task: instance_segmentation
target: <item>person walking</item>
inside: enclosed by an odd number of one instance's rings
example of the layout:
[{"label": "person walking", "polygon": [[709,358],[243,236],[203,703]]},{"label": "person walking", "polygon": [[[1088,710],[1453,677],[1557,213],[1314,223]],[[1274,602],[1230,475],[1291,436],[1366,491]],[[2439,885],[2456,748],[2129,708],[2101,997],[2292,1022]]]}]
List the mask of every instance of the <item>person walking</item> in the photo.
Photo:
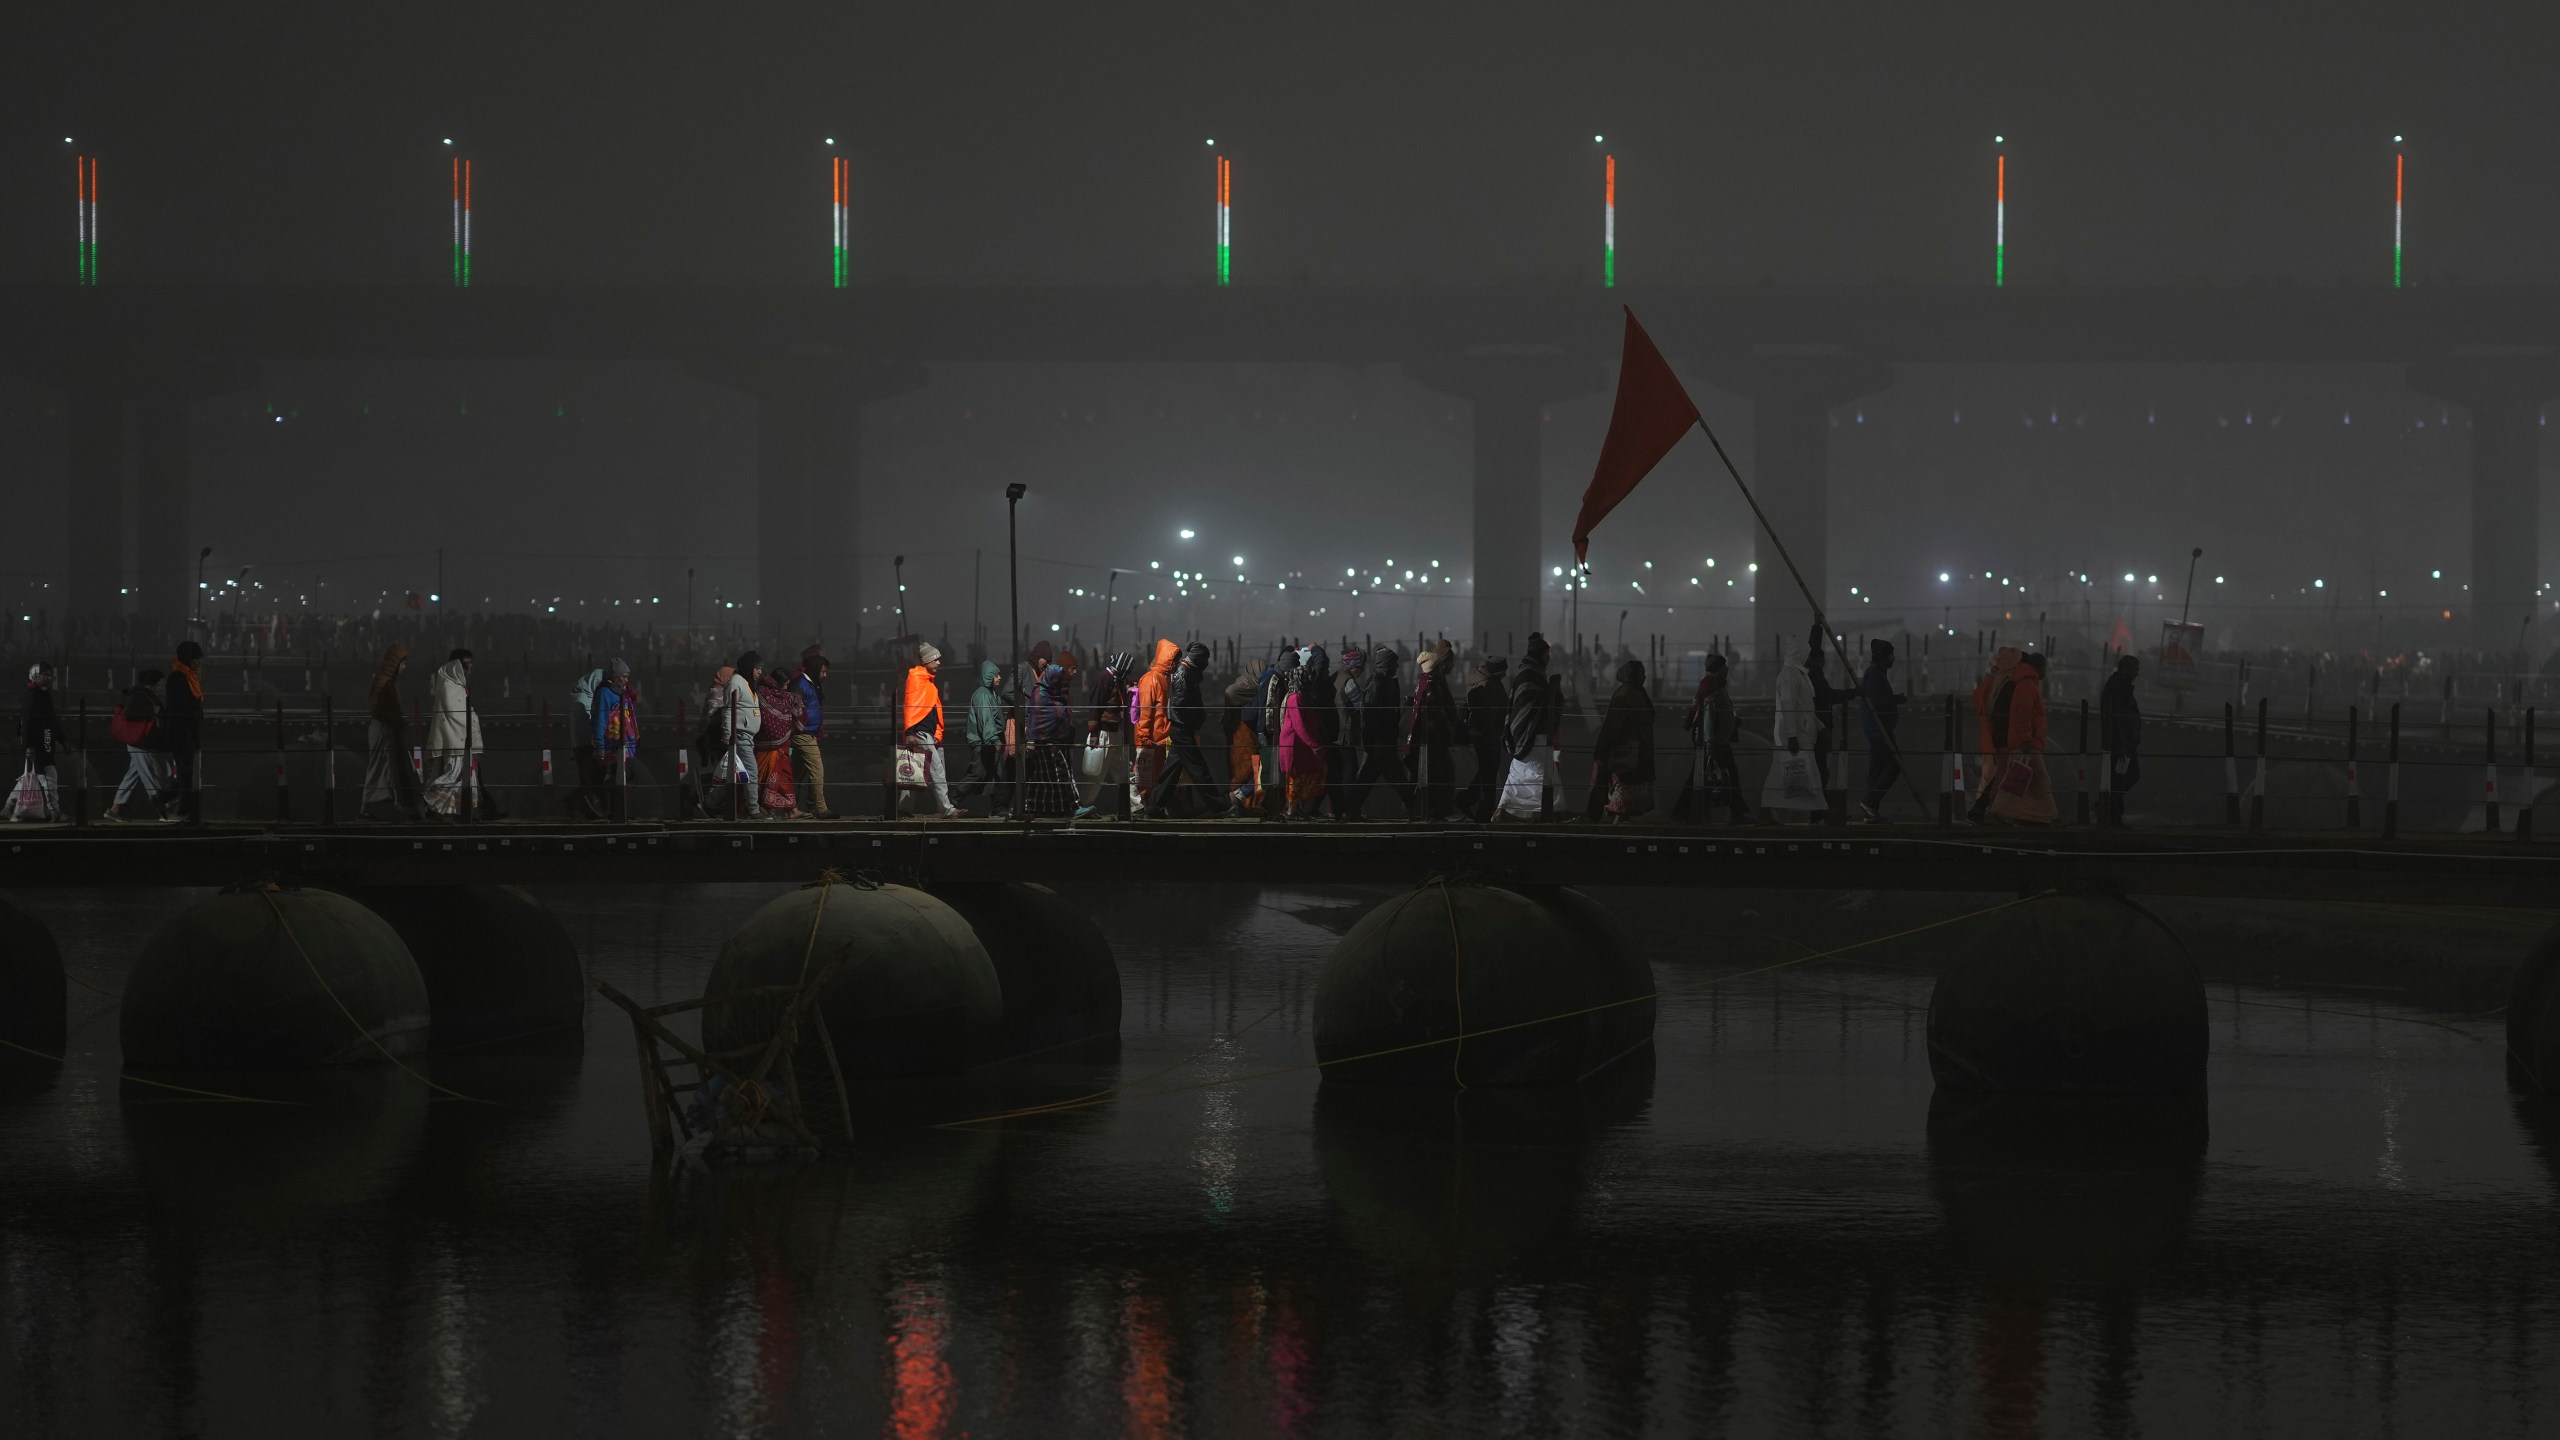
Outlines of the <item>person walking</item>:
[{"label": "person walking", "polygon": [[1363,819],[1368,791],[1359,781],[1364,725],[1362,717],[1368,659],[1363,647],[1346,645],[1342,650],[1332,677],[1332,717],[1328,748],[1327,807],[1335,820],[1347,822]]},{"label": "person walking", "polygon": [[1731,697],[1728,662],[1722,653],[1710,653],[1705,660],[1700,681],[1683,724],[1702,755],[1675,805],[1672,818],[1683,823],[1709,821],[1720,805],[1727,810],[1732,824],[1748,824],[1752,816],[1743,796],[1736,748],[1740,732],[1738,712]]},{"label": "person walking", "polygon": [[1262,679],[1248,671],[1240,671],[1222,693],[1216,728],[1227,737],[1227,798],[1231,809],[1247,815],[1259,808],[1260,750],[1256,727],[1247,719],[1257,711]]},{"label": "person walking", "polygon": [[10,818],[23,821],[53,821],[61,818],[56,750],[60,728],[52,693],[54,674],[51,664],[39,660],[29,667],[23,695],[20,730],[25,762],[22,774],[8,798]]},{"label": "person walking", "polygon": [[417,776],[409,763],[409,714],[400,697],[399,682],[407,664],[408,648],[395,642],[386,649],[367,691],[367,758],[360,808],[366,818],[379,821],[416,820],[421,808]]},{"label": "person walking", "polygon": [[2101,744],[2107,763],[2107,809],[2103,819],[2111,825],[2124,825],[2126,798],[2141,778],[2140,756],[2143,722],[2135,686],[2141,663],[2135,655],[2121,655],[2114,670],[2102,688],[2100,700]]},{"label": "person walking", "polygon": [[1166,739],[1169,761],[1136,818],[1152,818],[1167,812],[1179,787],[1187,783],[1207,819],[1230,818],[1232,807],[1216,799],[1221,790],[1207,763],[1200,738],[1208,720],[1204,690],[1210,654],[1206,643],[1194,642],[1185,649],[1167,688]]},{"label": "person walking", "polygon": [[1281,820],[1288,816],[1287,773],[1280,752],[1286,703],[1302,660],[1299,650],[1284,639],[1278,642],[1277,653],[1261,675],[1255,720],[1262,780],[1262,813],[1266,819]]},{"label": "person walking", "polygon": [[763,722],[759,687],[763,672],[760,653],[752,650],[742,654],[719,681],[714,715],[715,741],[720,757],[716,783],[727,787],[725,814],[714,811],[721,818],[762,819],[755,746]]},{"label": "person walking", "polygon": [[1160,638],[1156,643],[1151,664],[1136,682],[1130,718],[1134,751],[1131,784],[1133,819],[1146,818],[1147,802],[1160,787],[1167,767],[1172,728],[1169,706],[1172,683],[1182,648],[1170,638]]},{"label": "person walking", "polygon": [[1279,746],[1281,770],[1285,776],[1286,808],[1284,820],[1313,820],[1326,788],[1329,766],[1325,727],[1335,708],[1327,656],[1320,647],[1311,646],[1301,653],[1299,666],[1287,673],[1289,688],[1282,705],[1282,722]]},{"label": "person walking", "polygon": [[771,820],[807,818],[798,808],[796,780],[791,761],[792,738],[798,733],[801,716],[799,698],[789,679],[778,668],[765,670],[757,679],[757,695],[759,722],[754,747],[760,813]]},{"label": "person walking", "polygon": [[1420,656],[1404,731],[1404,757],[1412,774],[1413,814],[1430,822],[1444,822],[1453,818],[1458,799],[1452,758],[1455,747],[1468,741],[1467,721],[1450,692],[1446,677],[1455,655],[1445,639]]},{"label": "person walking", "polygon": [[1971,808],[1971,818],[1979,824],[1989,816],[2020,824],[2049,824],[2058,819],[2042,754],[2046,740],[2046,716],[2038,657],[2004,646],[1996,653],[1993,668],[1976,687],[1973,698],[1980,716],[1985,758],[1982,787]]},{"label": "person walking", "polygon": [[1459,813],[1478,824],[1491,820],[1501,796],[1509,765],[1506,736],[1509,702],[1508,661],[1501,657],[1487,657],[1470,676],[1464,700],[1463,734],[1473,757],[1473,770],[1467,786],[1458,794]]},{"label": "person walking", "polygon": [[[160,746],[159,719],[163,704],[156,688],[164,677],[157,669],[146,669],[135,677],[135,682],[121,697],[111,725],[119,742],[125,746],[129,758],[127,771],[102,819],[109,823],[125,823],[143,819],[160,820],[172,818],[164,807],[169,788],[167,758]],[[129,808],[139,804],[149,808],[147,817]]]},{"label": "person walking", "polygon": [[1002,667],[990,659],[980,661],[977,686],[972,690],[964,724],[963,742],[970,750],[971,770],[957,796],[984,796],[991,819],[1004,817],[998,786],[1001,778],[1001,749],[1005,736],[1006,708],[1001,690]]},{"label": "person walking", "polygon": [[1888,791],[1902,773],[1896,737],[1899,708],[1905,696],[1891,687],[1890,674],[1896,658],[1895,646],[1882,639],[1870,639],[1870,662],[1860,681],[1860,719],[1868,751],[1866,787],[1858,819],[1864,823],[1876,823]]},{"label": "person walking", "polygon": [[944,819],[959,818],[961,813],[951,801],[943,743],[945,731],[938,675],[943,656],[936,646],[920,642],[916,648],[917,662],[906,673],[900,707],[899,746],[917,754],[923,762],[925,785],[937,815]]},{"label": "person walking", "polygon": [[1392,648],[1382,648],[1369,657],[1368,675],[1360,694],[1357,779],[1363,802],[1382,791],[1393,796],[1407,819],[1416,812],[1410,772],[1403,760],[1405,696],[1399,674],[1400,658]]},{"label": "person walking", "polygon": [[201,823],[201,757],[204,708],[202,682],[195,666],[204,653],[200,644],[190,638],[177,644],[170,672],[164,682],[161,733],[171,764],[171,779],[179,816],[189,823]]},{"label": "person walking", "polygon": [[824,685],[830,669],[829,660],[815,644],[803,650],[799,667],[791,679],[791,687],[799,706],[800,718],[790,740],[790,758],[795,776],[806,783],[812,800],[805,815],[822,821],[834,818],[828,800],[822,745],[824,733]]},{"label": "person walking", "polygon": [[1518,673],[1513,677],[1504,730],[1508,766],[1496,818],[1535,822],[1544,818],[1548,808],[1547,794],[1553,782],[1549,772],[1549,756],[1542,742],[1552,738],[1554,722],[1550,715],[1559,707],[1549,684],[1550,648],[1540,632],[1529,634]]},{"label": "person walking", "polygon": [[478,807],[478,789],[474,772],[483,749],[478,716],[472,704],[469,690],[473,656],[470,650],[456,647],[430,677],[428,707],[427,762],[431,778],[427,790],[427,803],[431,813],[456,820],[471,820]]},{"label": "person walking", "polygon": [[629,662],[615,657],[604,666],[605,677],[594,690],[594,708],[589,740],[598,760],[599,792],[590,797],[589,811],[598,819],[627,820],[628,772],[638,756],[636,685]]},{"label": "person walking", "polygon": [[1131,684],[1137,661],[1133,653],[1124,651],[1107,656],[1090,687],[1090,709],[1087,721],[1079,803],[1073,818],[1086,819],[1100,815],[1105,794],[1125,794],[1129,756],[1127,739],[1130,729]]},{"label": "person walking", "polygon": [[1617,682],[1594,737],[1592,778],[1582,819],[1591,822],[1627,823],[1650,813],[1655,772],[1654,708],[1646,683],[1644,663],[1629,658],[1617,668]]},{"label": "person walking", "polygon": [[1819,690],[1805,663],[1791,662],[1781,664],[1773,686],[1772,742],[1775,751],[1762,799],[1763,819],[1773,819],[1779,812],[1802,813],[1816,825],[1828,807],[1815,750],[1820,739]]},{"label": "person walking", "polygon": [[1025,782],[1019,804],[1020,815],[1054,818],[1068,816],[1075,807],[1077,789],[1067,754],[1072,730],[1072,713],[1069,703],[1069,674],[1063,665],[1052,663],[1042,674],[1029,706]]}]

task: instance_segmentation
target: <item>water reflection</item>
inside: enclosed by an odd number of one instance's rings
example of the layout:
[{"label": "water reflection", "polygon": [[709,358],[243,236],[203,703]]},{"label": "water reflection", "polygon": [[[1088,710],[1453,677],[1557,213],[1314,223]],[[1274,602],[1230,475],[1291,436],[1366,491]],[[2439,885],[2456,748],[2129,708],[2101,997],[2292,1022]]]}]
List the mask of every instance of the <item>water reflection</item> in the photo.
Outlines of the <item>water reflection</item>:
[{"label": "water reflection", "polygon": [[1577,1087],[1484,1087],[1460,1092],[1325,1082],[1315,1105],[1314,1140],[1326,1194],[1343,1232],[1375,1262],[1435,1290],[1445,1290],[1552,1243],[1570,1224],[1585,1186],[1589,1145],[1599,1130],[1641,1114],[1652,1096],[1655,1062],[1650,1047]]},{"label": "water reflection", "polygon": [[1939,1090],[1927,1120],[1931,1186],[1958,1251],[1981,1272],[1972,1360],[1978,1432],[2002,1437],[2045,1434],[2047,1368],[2057,1314],[2064,1305],[2088,1305],[2096,1315],[2090,1413],[2100,1434],[2131,1434],[2140,1306],[2146,1277],[2162,1273],[2186,1239],[2201,1182],[2208,1138],[2207,1110],[2203,1096],[2127,1097],[2000,1095]]}]

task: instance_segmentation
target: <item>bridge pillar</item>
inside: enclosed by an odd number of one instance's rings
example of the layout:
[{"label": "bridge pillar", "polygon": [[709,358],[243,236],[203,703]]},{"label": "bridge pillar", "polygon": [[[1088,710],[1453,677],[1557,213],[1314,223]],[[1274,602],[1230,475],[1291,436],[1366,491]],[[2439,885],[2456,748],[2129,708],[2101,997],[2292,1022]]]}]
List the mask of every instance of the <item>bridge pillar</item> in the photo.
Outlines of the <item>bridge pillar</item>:
[{"label": "bridge pillar", "polygon": [[850,643],[860,609],[859,444],[862,405],[921,387],[926,381],[921,366],[863,367],[831,352],[767,360],[726,357],[693,365],[696,374],[751,395],[758,402],[756,488],[752,526],[757,545],[758,613],[751,629],[771,661],[790,661],[812,642]]},{"label": "bridge pillar", "polygon": [[1472,408],[1472,637],[1487,637],[1496,654],[1509,645],[1513,654],[1530,631],[1558,628],[1542,622],[1542,449],[1545,407],[1560,399],[1602,388],[1607,378],[1597,365],[1548,346],[1483,344],[1454,357],[1409,364],[1408,373],[1422,385],[1467,400]]},{"label": "bridge pillar", "polygon": [[1833,407],[1886,388],[1892,379],[1889,365],[1836,353],[1758,357],[1708,371],[1719,384],[1754,401],[1752,461],[1743,475],[1767,522],[1755,527],[1754,657],[1765,660],[1772,654],[1800,656],[1819,604],[1827,615],[1832,600],[1827,585],[1828,518],[1828,441]]},{"label": "bridge pillar", "polygon": [[100,623],[121,610],[124,566],[124,464],[127,452],[125,404],[117,394],[77,389],[70,394],[67,407],[69,480],[67,586],[58,606],[64,613]]},{"label": "bridge pillar", "polygon": [[[2410,388],[2465,407],[2471,418],[2471,568],[2469,601],[2473,649],[2522,660],[2532,638],[2526,628],[2537,612],[2540,406],[2560,391],[2560,362],[2546,355],[2526,358],[2459,358],[2410,367]],[[2538,637],[2547,647],[2554,636]]]},{"label": "bridge pillar", "polygon": [[138,401],[135,440],[135,574],[137,638],[157,636],[165,647],[174,646],[201,602],[194,592],[194,559],[191,536],[191,491],[189,466],[190,400],[182,395],[153,392]]}]

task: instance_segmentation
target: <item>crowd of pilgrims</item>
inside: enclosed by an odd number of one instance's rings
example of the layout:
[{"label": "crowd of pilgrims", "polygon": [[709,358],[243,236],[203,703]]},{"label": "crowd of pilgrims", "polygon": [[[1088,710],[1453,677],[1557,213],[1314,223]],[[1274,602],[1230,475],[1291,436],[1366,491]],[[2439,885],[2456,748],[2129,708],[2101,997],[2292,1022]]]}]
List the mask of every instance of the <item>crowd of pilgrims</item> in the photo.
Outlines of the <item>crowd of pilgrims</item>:
[{"label": "crowd of pilgrims", "polygon": [[[1642,660],[1623,659],[1588,741],[1589,775],[1578,807],[1564,790],[1566,688],[1544,636],[1531,633],[1517,665],[1482,657],[1463,677],[1447,640],[1420,648],[1409,683],[1395,649],[1278,642],[1267,661],[1217,685],[1209,645],[1158,639],[1148,657],[1114,652],[1086,680],[1075,649],[1036,645],[1011,686],[996,661],[982,661],[964,704],[951,700],[940,649],[918,641],[896,701],[894,782],[908,803],[954,819],[970,799],[988,816],[1362,820],[1382,802],[1403,818],[1428,821],[1639,820],[1655,812],[1656,711]],[[749,651],[713,674],[688,751],[702,814],[756,819],[829,818],[824,755],[828,659],[813,645],[787,668]],[[1893,687],[1894,646],[1878,639],[1854,688],[1829,683],[1819,625],[1800,656],[1777,667],[1758,820],[1823,817],[1847,756],[1836,718],[1856,711],[1868,761],[1858,820],[1873,821],[1903,772],[1895,733],[1904,695]],[[375,819],[491,817],[495,809],[475,777],[484,744],[470,690],[473,653],[456,647],[429,677],[423,744],[414,747],[400,686],[409,651],[390,645],[370,684],[363,813]],[[182,643],[168,672],[143,671],[115,709],[111,735],[129,751],[129,770],[104,818],[111,822],[192,814],[203,707],[199,645]],[[2045,656],[2003,646],[1972,694],[1983,756],[1969,817],[2039,825],[2057,818],[2046,766]],[[638,699],[631,664],[617,657],[587,671],[572,689],[577,783],[567,802],[576,818],[616,819],[615,789],[639,755]],[[1691,750],[1670,819],[1753,821],[1738,755],[1743,738],[1725,657],[1711,653],[1682,723]],[[21,724],[27,764],[6,802],[14,819],[56,818],[59,729],[48,662],[30,667]],[[2100,707],[2113,819],[2140,773],[2141,722],[2130,655],[2105,685]],[[969,767],[955,783],[949,756],[955,749]]]}]

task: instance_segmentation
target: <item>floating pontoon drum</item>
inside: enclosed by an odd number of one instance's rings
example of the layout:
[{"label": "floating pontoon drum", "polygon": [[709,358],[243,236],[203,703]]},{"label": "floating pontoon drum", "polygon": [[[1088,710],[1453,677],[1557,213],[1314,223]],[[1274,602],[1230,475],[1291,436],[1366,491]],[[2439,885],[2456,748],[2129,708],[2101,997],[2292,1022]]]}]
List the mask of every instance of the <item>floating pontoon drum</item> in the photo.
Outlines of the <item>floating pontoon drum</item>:
[{"label": "floating pontoon drum", "polygon": [[715,1053],[764,1044],[772,1036],[787,997],[778,991],[793,986],[805,967],[842,952],[846,958],[816,1002],[848,1077],[949,1073],[996,1056],[1003,1017],[1002,987],[986,949],[957,910],[920,890],[902,886],[841,882],[798,889],[764,905],[724,943],[706,984],[701,1034],[705,1048]]},{"label": "floating pontoon drum", "polygon": [[382,886],[357,892],[358,899],[390,924],[407,946],[424,979],[430,1001],[436,1049],[534,1040],[575,1046],[582,1037],[586,989],[578,951],[566,928],[528,892],[516,886],[484,885]]},{"label": "floating pontoon drum", "polygon": [[1003,1034],[1006,1051],[1014,1054],[1083,1040],[1117,1040],[1123,995],[1108,938],[1083,909],[1043,884],[999,883],[936,885],[934,894],[961,914],[986,950],[999,978],[1003,999]]},{"label": "floating pontoon drum", "polygon": [[2177,937],[2161,921],[2122,898],[2099,894],[2045,895],[2000,911],[1967,933],[1968,951],[1941,974],[1931,996],[1927,1032],[1932,1073],[1939,1087],[2021,1094],[2131,1094],[2196,1092],[2205,1086],[2207,1011],[2200,973]]},{"label": "floating pontoon drum", "polygon": [[420,1052],[429,1040],[430,1013],[426,985],[407,947],[386,921],[350,898],[321,890],[253,887],[217,893],[177,916],[149,940],[125,988],[121,1014],[122,1049],[130,1065],[196,1068],[280,1068],[365,1062]]},{"label": "floating pontoon drum", "polygon": [[1330,1080],[1430,1086],[1574,1083],[1624,1059],[1650,1041],[1655,1007],[1650,967],[1601,908],[1571,890],[1524,892],[1473,883],[1433,882],[1382,903],[1352,927],[1326,961],[1316,992],[1316,1050]]}]

